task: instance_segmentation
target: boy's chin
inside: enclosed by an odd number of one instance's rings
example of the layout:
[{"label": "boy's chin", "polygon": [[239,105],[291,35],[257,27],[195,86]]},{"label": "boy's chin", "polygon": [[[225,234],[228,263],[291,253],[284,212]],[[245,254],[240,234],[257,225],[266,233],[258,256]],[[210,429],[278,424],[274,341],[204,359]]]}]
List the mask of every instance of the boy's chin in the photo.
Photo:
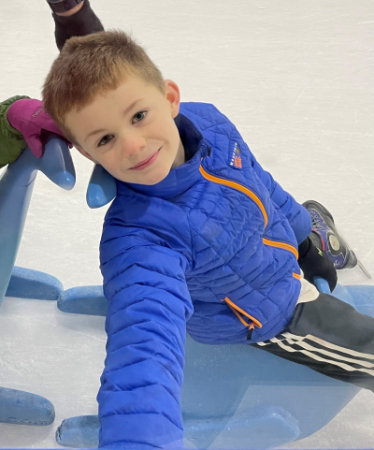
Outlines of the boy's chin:
[{"label": "boy's chin", "polygon": [[155,185],[161,182],[167,177],[168,173],[166,173],[159,176],[153,177],[148,178],[150,179],[143,179],[142,181],[137,183],[137,184],[141,184],[150,186]]},{"label": "boy's chin", "polygon": [[152,172],[145,176],[141,177],[136,177],[136,179],[130,180],[129,178],[125,177],[123,177],[128,179],[123,179],[118,177],[119,181],[126,183],[144,185],[150,186],[155,185],[159,183],[165,179],[168,175],[170,171],[170,168],[169,170],[155,171],[153,174]]}]

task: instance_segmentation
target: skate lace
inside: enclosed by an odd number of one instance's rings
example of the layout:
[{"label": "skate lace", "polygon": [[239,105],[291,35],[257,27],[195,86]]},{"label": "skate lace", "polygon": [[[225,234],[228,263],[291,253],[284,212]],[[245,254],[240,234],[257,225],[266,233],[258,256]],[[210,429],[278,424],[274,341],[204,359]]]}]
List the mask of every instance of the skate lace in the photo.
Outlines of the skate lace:
[{"label": "skate lace", "polygon": [[319,228],[320,224],[321,224],[322,220],[318,214],[313,210],[309,210],[311,216],[312,224],[313,228]]}]

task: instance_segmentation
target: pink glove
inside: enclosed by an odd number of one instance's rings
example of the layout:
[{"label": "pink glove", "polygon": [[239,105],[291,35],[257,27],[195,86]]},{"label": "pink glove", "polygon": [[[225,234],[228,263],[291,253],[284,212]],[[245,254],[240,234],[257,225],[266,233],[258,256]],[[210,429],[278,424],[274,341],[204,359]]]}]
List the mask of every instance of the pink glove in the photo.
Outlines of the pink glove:
[{"label": "pink glove", "polygon": [[[44,111],[42,101],[35,99],[20,99],[13,103],[8,110],[7,114],[7,118],[11,126],[21,132],[25,140],[35,156],[39,158],[42,156],[44,146],[42,140],[43,130],[51,132],[60,135],[65,139],[62,133],[48,114]],[[69,142],[70,149],[72,146]]]}]

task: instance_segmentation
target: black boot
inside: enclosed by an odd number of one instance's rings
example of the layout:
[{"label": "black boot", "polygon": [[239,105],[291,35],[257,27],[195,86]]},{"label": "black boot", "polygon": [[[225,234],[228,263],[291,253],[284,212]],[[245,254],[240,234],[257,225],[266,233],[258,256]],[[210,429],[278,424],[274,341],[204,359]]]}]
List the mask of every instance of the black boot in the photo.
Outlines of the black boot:
[{"label": "black boot", "polygon": [[74,36],[83,36],[105,30],[101,22],[91,8],[89,0],[84,0],[82,8],[76,13],[70,16],[60,16],[52,12],[52,16],[55,22],[55,38],[57,47],[60,51],[67,40]]}]

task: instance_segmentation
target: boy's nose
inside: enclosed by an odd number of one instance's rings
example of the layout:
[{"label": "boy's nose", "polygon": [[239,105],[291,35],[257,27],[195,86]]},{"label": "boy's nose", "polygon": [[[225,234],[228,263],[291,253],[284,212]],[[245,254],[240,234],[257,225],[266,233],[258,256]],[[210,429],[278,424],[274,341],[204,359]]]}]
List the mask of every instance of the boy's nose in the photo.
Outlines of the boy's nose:
[{"label": "boy's nose", "polygon": [[136,135],[132,135],[130,136],[126,136],[123,141],[122,144],[122,150],[124,155],[126,159],[130,158],[136,155],[144,150],[146,146],[146,141],[143,137]]}]

